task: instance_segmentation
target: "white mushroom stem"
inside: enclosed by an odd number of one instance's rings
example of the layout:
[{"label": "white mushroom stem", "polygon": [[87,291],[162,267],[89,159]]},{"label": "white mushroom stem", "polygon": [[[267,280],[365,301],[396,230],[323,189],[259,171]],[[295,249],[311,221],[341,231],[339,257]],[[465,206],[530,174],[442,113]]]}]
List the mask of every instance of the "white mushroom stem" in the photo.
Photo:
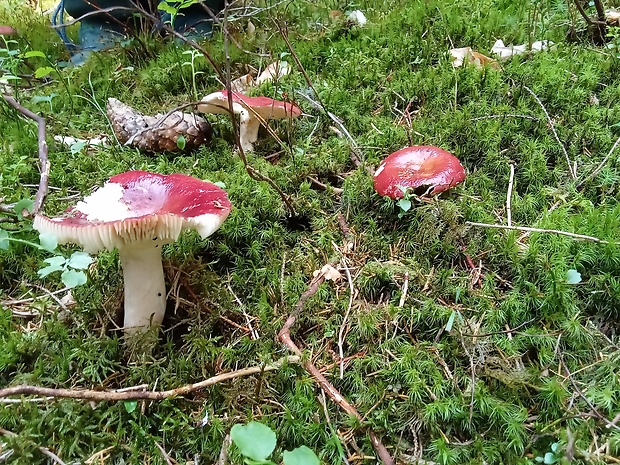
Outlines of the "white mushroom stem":
[{"label": "white mushroom stem", "polygon": [[161,253],[161,243],[155,240],[151,240],[127,245],[119,248],[119,255],[124,277],[125,303],[124,329],[127,336],[146,331],[151,327],[157,327],[161,325],[164,317],[166,306],[166,292]]},{"label": "white mushroom stem", "polygon": [[240,129],[239,134],[240,140],[240,144],[244,152],[253,151],[253,144],[257,141],[260,124],[260,120],[255,116],[251,110],[244,109],[239,112],[240,118]]}]

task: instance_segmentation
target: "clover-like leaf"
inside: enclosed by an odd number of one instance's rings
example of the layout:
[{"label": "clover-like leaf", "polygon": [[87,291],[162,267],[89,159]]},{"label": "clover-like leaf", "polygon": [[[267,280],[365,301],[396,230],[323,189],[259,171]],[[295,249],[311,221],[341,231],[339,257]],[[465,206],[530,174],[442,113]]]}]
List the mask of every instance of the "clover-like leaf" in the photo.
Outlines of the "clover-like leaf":
[{"label": "clover-like leaf", "polygon": [[582,280],[581,274],[576,270],[572,269],[570,269],[569,271],[568,269],[566,283],[572,285],[579,284]]},{"label": "clover-like leaf", "polygon": [[39,236],[39,241],[42,249],[51,252],[55,250],[58,244],[56,236],[46,233],[40,233]]},{"label": "clover-like leaf", "polygon": [[65,270],[61,276],[61,280],[67,288],[73,288],[84,284],[88,281],[86,275],[83,271],[69,270]]},{"label": "clover-like leaf", "polygon": [[256,422],[251,422],[246,425],[236,424],[231,428],[230,435],[232,440],[238,448],[241,454],[253,460],[260,461],[266,460],[272,453],[276,446],[276,435],[274,431],[266,425]]},{"label": "clover-like leaf", "polygon": [[14,206],[14,210],[17,215],[19,220],[23,220],[23,216],[22,214],[23,210],[26,210],[31,213],[33,209],[34,205],[34,203],[30,198],[26,198],[18,201]]},{"label": "clover-like leaf", "polygon": [[287,451],[283,452],[283,459],[284,465],[320,465],[320,460],[312,450],[306,446],[301,446],[291,451]]},{"label": "clover-like leaf", "polygon": [[406,212],[410,210],[412,206],[412,202],[408,199],[403,198],[398,201],[397,204],[404,212]]},{"label": "clover-like leaf", "polygon": [[47,276],[52,273],[59,271],[61,271],[65,268],[62,266],[55,265],[51,265],[46,267],[45,267],[38,270],[37,273],[39,277],[43,278]]},{"label": "clover-like leaf", "polygon": [[8,250],[10,244],[9,241],[9,234],[6,230],[0,229],[0,249],[7,250]]},{"label": "clover-like leaf", "polygon": [[180,135],[177,139],[176,142],[177,146],[180,150],[184,150],[186,146],[186,139],[184,136]]},{"label": "clover-like leaf", "polygon": [[73,253],[67,263],[68,266],[74,269],[82,270],[87,269],[90,264],[94,262],[94,258],[89,255],[89,254],[85,252],[78,251]]}]

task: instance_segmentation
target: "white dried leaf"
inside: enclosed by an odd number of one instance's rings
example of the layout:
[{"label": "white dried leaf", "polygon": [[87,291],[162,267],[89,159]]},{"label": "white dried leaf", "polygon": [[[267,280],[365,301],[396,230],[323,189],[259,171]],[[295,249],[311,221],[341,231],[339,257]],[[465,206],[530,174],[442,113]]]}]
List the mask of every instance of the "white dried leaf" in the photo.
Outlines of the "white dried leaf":
[{"label": "white dried leaf", "polygon": [[260,85],[265,82],[271,82],[275,80],[278,80],[284,76],[288,75],[291,71],[289,64],[285,61],[275,61],[266,67],[262,73],[257,77],[256,81],[256,85]]},{"label": "white dried leaf", "polygon": [[313,277],[323,276],[325,280],[337,281],[341,279],[342,277],[341,273],[335,268],[331,265],[327,264],[322,267],[322,270],[315,270],[313,273]]},{"label": "white dried leaf", "polygon": [[496,60],[490,58],[480,53],[475,51],[470,47],[464,47],[460,48],[455,48],[450,50],[449,52],[453,60],[452,65],[455,68],[463,66],[464,63],[469,63],[474,64],[477,68],[481,69],[488,65],[495,69],[499,69],[499,66]]},{"label": "white dried leaf", "polygon": [[[491,53],[498,55],[500,59],[505,60],[515,55],[519,55],[528,52],[528,44],[516,45],[505,45],[501,39],[498,39],[491,49]],[[553,42],[544,40],[545,41],[536,41],[531,44],[531,52],[536,52],[549,49],[553,44]]]},{"label": "white dried leaf", "polygon": [[347,20],[351,22],[360,27],[364,27],[367,23],[367,19],[362,11],[358,10],[355,10],[350,12],[347,16]]}]

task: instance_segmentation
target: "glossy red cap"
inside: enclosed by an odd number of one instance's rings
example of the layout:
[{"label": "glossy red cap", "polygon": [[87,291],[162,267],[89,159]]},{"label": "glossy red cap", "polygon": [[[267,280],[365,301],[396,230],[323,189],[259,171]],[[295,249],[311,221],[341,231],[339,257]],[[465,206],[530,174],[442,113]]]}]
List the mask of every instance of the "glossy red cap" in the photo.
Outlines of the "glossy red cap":
[{"label": "glossy red cap", "polygon": [[448,152],[440,148],[432,146],[414,146],[401,149],[389,155],[379,166],[374,175],[374,188],[380,195],[389,197],[393,199],[399,199],[404,197],[401,187],[413,189],[424,186],[428,186],[431,195],[445,191],[465,180],[466,174],[465,170],[457,158]]},{"label": "glossy red cap", "polygon": [[214,184],[181,174],[163,175],[142,171],[131,171],[114,176],[104,185],[68,211],[64,217],[53,218],[37,215],[34,222],[35,229],[55,235],[60,243],[74,242],[81,245],[88,251],[94,252],[99,250],[116,248],[144,240],[157,240],[165,243],[175,241],[183,229],[195,229],[205,239],[219,228],[231,210],[231,204],[225,191]]}]

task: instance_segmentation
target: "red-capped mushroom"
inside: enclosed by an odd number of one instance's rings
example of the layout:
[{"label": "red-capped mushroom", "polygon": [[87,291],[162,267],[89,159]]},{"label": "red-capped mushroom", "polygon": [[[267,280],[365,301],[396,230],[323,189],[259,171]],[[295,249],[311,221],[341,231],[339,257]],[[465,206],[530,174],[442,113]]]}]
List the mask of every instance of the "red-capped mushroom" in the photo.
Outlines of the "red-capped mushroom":
[{"label": "red-capped mushroom", "polygon": [[88,252],[118,249],[124,277],[125,301],[124,330],[129,335],[145,331],[151,326],[159,326],[163,319],[166,306],[166,290],[161,255],[161,245],[175,241],[184,229],[195,229],[204,239],[214,233],[228,216],[231,206],[225,191],[213,184],[182,174],[163,175],[141,171],[131,171],[113,176],[104,186],[96,190],[61,217],[53,218],[37,215],[33,227],[39,231],[55,235],[59,243],[75,243],[80,245]]},{"label": "red-capped mushroom", "polygon": [[[239,92],[232,92],[232,111],[240,117],[240,129],[239,133],[241,146],[244,151],[253,151],[253,143],[257,141],[260,124],[270,119],[278,119],[295,118],[301,115],[301,109],[293,103],[274,100],[267,97],[250,97]],[[228,114],[228,93],[226,89],[204,96],[197,108],[199,112],[210,114]]]},{"label": "red-capped mushroom", "polygon": [[415,189],[426,185],[431,195],[445,191],[464,181],[466,174],[465,170],[457,158],[448,152],[440,148],[432,146],[414,146],[404,148],[393,153],[383,160],[374,174],[374,188],[380,195],[390,197],[394,199],[404,198],[403,188]]},{"label": "red-capped mushroom", "polygon": [[13,35],[17,34],[17,32],[13,27],[9,26],[0,25],[0,35]]}]

